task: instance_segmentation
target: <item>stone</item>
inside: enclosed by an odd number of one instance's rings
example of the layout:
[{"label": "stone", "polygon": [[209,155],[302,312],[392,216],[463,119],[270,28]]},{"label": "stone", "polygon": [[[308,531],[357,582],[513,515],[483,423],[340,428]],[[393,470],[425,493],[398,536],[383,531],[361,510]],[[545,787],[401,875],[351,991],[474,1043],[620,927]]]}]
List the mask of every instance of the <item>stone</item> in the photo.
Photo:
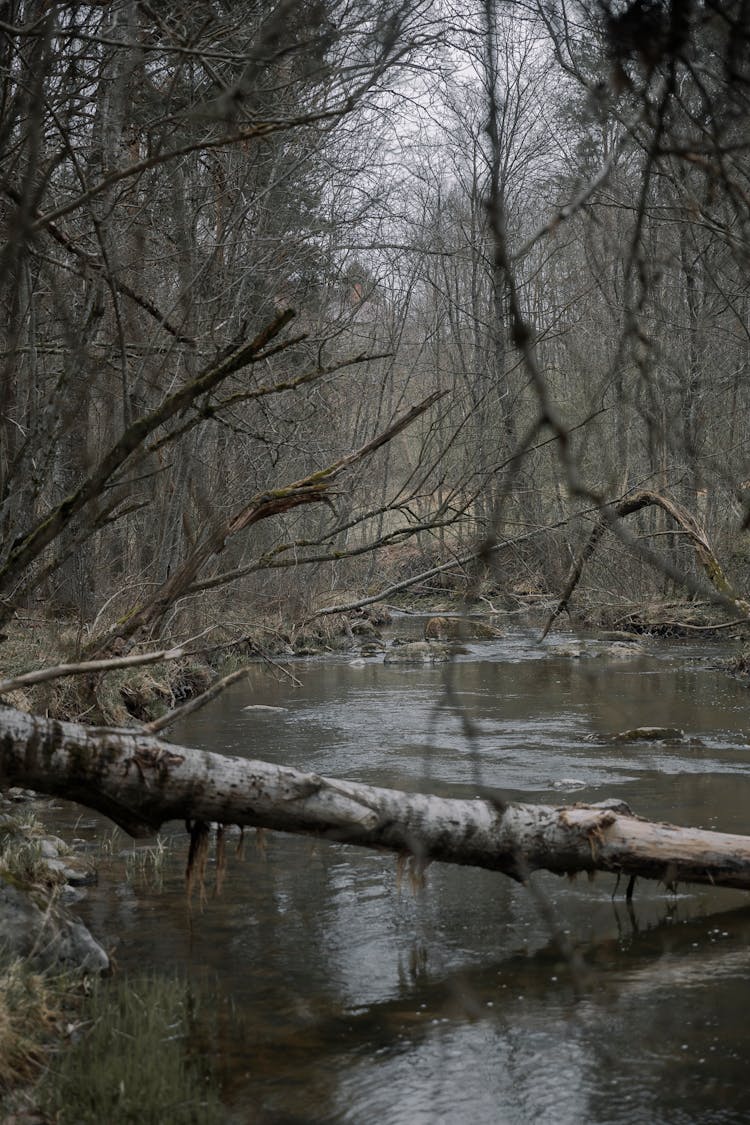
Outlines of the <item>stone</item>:
[{"label": "stone", "polygon": [[639,656],[644,654],[643,646],[637,642],[613,642],[608,644],[601,650],[600,655],[605,657],[617,659],[627,659]]},{"label": "stone", "polygon": [[424,641],[418,641],[402,644],[385,652],[384,664],[417,664],[447,662],[451,656],[448,646]]},{"label": "stone", "polygon": [[32,790],[14,786],[7,790],[7,796],[12,802],[19,803],[36,799],[37,793]]},{"label": "stone", "polygon": [[378,636],[378,631],[375,625],[370,621],[366,619],[362,619],[352,623],[351,630],[354,635],[365,636]]},{"label": "stone", "polygon": [[31,896],[0,877],[0,946],[6,954],[28,958],[37,968],[101,974],[108,971],[110,963],[106,952],[79,920],[67,914],[52,902],[42,909],[32,900]]},{"label": "stone", "polygon": [[611,740],[615,742],[654,741],[683,741],[685,737],[684,731],[678,728],[664,727],[638,727],[611,734]]},{"label": "stone", "polygon": [[559,791],[573,791],[585,788],[587,786],[587,782],[581,779],[571,778],[562,778],[552,782],[552,788]]},{"label": "stone", "polygon": [[45,866],[53,877],[52,882],[57,879],[75,887],[89,886],[97,883],[97,874],[94,868],[77,857],[70,856],[63,858],[50,858],[45,861]]},{"label": "stone", "polygon": [[40,854],[43,859],[57,859],[60,855],[68,850],[67,845],[58,837],[50,836],[42,838],[39,843]]}]

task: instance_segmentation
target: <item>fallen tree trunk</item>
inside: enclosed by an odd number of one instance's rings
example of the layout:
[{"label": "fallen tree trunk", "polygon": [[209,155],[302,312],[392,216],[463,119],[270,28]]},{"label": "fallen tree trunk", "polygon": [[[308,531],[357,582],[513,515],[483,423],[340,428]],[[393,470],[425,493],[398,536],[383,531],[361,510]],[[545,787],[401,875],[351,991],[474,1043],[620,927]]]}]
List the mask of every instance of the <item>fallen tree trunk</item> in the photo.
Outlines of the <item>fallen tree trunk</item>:
[{"label": "fallen tree trunk", "polygon": [[650,506],[657,506],[674,520],[691,543],[700,566],[725,605],[734,609],[744,618],[750,617],[750,604],[735,593],[727,579],[710,545],[705,531],[688,511],[674,500],[651,491],[643,490],[632,493],[618,504],[610,506],[601,512],[585,545],[571,566],[565,587],[557,605],[551,614],[540,637],[540,642],[545,639],[553,623],[567,608],[571,597],[579,582],[586,564],[594,554],[605,532],[613,527],[614,522]]},{"label": "fallen tree trunk", "polygon": [[424,865],[434,860],[497,870],[523,882],[537,868],[563,874],[598,870],[659,880],[665,883],[698,882],[750,890],[750,838],[650,822],[637,817],[620,801],[558,807],[487,799],[453,799],[341,781],[266,763],[183,747],[130,731],[58,722],[0,706],[0,784],[17,784],[80,802],[105,814],[133,836],[151,835],[165,822],[179,818],[200,825],[214,822],[308,834],[338,842],[392,851]]}]

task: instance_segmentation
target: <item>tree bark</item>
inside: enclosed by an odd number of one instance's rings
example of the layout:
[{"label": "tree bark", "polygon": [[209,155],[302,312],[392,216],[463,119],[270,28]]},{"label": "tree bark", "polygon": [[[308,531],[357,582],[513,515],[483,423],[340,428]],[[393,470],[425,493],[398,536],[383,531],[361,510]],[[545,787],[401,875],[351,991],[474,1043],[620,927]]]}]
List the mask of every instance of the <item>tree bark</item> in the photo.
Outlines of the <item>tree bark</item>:
[{"label": "tree bark", "polygon": [[45,793],[75,800],[103,813],[133,836],[150,835],[168,820],[229,823],[311,835],[337,842],[391,851],[424,865],[435,860],[496,870],[522,882],[537,868],[561,874],[598,870],[659,880],[667,885],[688,881],[750,890],[750,838],[646,821],[634,815],[624,802],[608,801],[593,805],[553,806],[505,803],[494,798],[457,799],[393,790],[333,779],[266,763],[183,747],[128,730],[86,727],[30,715],[0,706],[0,783],[25,785]]}]

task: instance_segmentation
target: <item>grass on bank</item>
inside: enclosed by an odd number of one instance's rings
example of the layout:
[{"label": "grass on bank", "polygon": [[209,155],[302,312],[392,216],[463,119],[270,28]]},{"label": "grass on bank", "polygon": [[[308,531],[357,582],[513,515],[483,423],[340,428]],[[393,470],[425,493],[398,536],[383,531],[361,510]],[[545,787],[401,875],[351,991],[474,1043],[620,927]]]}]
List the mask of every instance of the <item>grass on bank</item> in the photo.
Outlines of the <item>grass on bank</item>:
[{"label": "grass on bank", "polygon": [[197,1000],[185,983],[155,978],[83,981],[67,975],[33,972],[21,958],[0,960],[0,1120],[6,1121],[24,1113],[41,1114],[44,1120],[57,1125],[100,1125],[103,1121],[124,1125],[218,1125],[226,1114],[196,1042]]},{"label": "grass on bank", "polygon": [[41,1072],[51,1046],[58,1041],[63,1033],[64,1011],[72,997],[74,986],[69,977],[53,977],[46,973],[33,971],[21,957],[0,957],[0,1109],[4,1109],[8,1095],[32,1082]]},{"label": "grass on bank", "polygon": [[131,1125],[213,1125],[225,1120],[221,1102],[205,1065],[205,1052],[199,1051],[196,1026],[199,1002],[187,983],[151,977],[95,981],[81,1006],[78,1040],[52,1059],[40,1089],[40,1106],[59,1125],[98,1125],[108,1121]]},{"label": "grass on bank", "polygon": [[[137,980],[93,979],[67,972],[41,971],[26,960],[3,950],[0,932],[0,1122],[25,1120],[27,1116],[57,1125],[103,1122],[188,1125],[223,1121],[222,1106],[194,1047],[198,1001],[183,982],[145,977]],[[41,851],[44,839],[52,840],[30,808],[22,807],[0,813],[0,878],[29,892],[41,909],[57,892]],[[125,857],[126,874],[129,879],[159,879],[168,845],[158,840],[157,845]]]},{"label": "grass on bank", "polygon": [[[65,881],[64,874],[53,872],[43,854],[43,840],[54,840],[59,852],[68,851],[62,840],[51,837],[32,810],[24,808],[19,812],[0,812],[0,876],[15,886],[27,890],[37,889],[44,892],[45,899],[53,888]],[[0,933],[0,945],[3,938]]]}]

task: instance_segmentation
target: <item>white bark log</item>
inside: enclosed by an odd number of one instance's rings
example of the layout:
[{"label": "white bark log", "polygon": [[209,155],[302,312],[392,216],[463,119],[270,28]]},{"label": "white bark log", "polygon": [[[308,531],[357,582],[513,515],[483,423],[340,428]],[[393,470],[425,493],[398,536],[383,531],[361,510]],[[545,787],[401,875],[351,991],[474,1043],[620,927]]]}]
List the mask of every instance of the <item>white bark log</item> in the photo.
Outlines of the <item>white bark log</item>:
[{"label": "white bark log", "polygon": [[0,784],[17,784],[80,802],[105,814],[135,837],[152,834],[166,821],[177,819],[259,827],[318,836],[333,841],[393,851],[425,863],[436,860],[497,870],[522,881],[541,867],[559,874],[598,870],[659,880],[665,883],[694,882],[750,889],[750,838],[650,822],[637,817],[621,802],[556,807],[532,804],[507,804],[489,799],[451,799],[341,781],[266,763],[186,748],[126,730],[95,728],[49,720],[0,706]]}]

